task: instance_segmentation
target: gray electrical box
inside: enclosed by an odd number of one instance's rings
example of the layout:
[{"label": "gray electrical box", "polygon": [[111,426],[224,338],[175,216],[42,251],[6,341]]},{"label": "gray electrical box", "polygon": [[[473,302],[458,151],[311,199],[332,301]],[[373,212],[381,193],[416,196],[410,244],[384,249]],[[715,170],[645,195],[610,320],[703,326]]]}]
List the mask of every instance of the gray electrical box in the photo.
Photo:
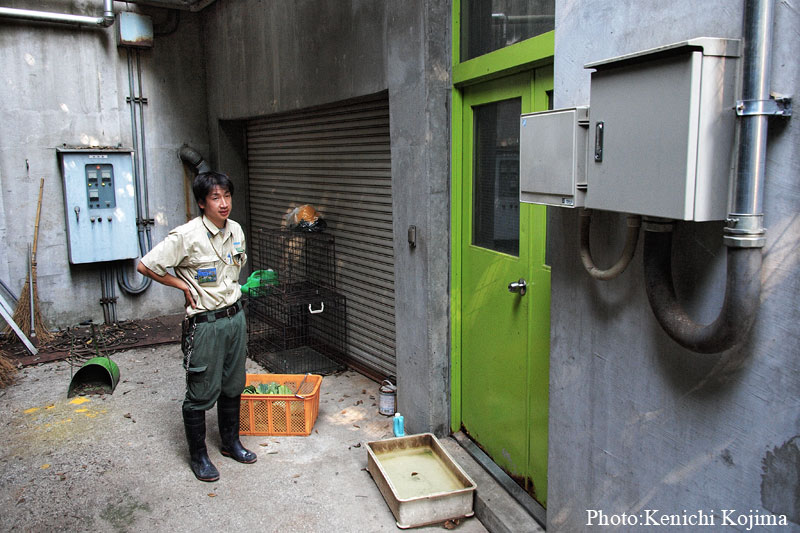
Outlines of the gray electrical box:
[{"label": "gray electrical box", "polygon": [[65,149],[57,149],[63,178],[69,259],[72,264],[92,263],[136,258],[139,254],[136,214],[135,191],[131,151],[120,149]]},{"label": "gray electrical box", "polygon": [[586,69],[592,69],[590,95],[589,154],[585,206],[589,208],[695,221],[721,220],[726,218],[730,178],[734,164],[735,112],[740,45],[738,40],[703,37],[585,65]]},{"label": "gray electrical box", "polygon": [[583,206],[587,187],[586,178],[586,165],[589,123],[587,106],[524,114],[520,118],[520,202],[566,207],[576,207]]},{"label": "gray electrical box", "polygon": [[152,48],[154,44],[154,32],[152,18],[148,16],[132,12],[122,11],[117,15],[117,45],[123,47],[148,48]]}]

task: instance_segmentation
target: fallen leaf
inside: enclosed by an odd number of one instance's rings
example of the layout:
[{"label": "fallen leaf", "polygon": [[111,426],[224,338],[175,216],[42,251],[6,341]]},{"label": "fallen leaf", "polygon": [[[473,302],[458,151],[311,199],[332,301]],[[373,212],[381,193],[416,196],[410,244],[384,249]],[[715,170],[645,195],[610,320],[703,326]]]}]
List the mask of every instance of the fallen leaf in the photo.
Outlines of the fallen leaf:
[{"label": "fallen leaf", "polygon": [[260,446],[265,447],[269,445],[269,443],[265,442],[261,443],[259,443]]},{"label": "fallen leaf", "polygon": [[208,496],[212,498],[217,496],[216,495],[215,493],[214,493],[208,493]]},{"label": "fallen leaf", "polygon": [[51,465],[46,463],[40,466],[41,469],[46,469],[50,468]]},{"label": "fallen leaf", "polygon": [[360,428],[360,426],[355,424],[353,424],[353,427],[361,429]]},{"label": "fallen leaf", "polygon": [[131,414],[129,413],[127,413],[123,415],[124,417],[129,419],[131,418]]}]

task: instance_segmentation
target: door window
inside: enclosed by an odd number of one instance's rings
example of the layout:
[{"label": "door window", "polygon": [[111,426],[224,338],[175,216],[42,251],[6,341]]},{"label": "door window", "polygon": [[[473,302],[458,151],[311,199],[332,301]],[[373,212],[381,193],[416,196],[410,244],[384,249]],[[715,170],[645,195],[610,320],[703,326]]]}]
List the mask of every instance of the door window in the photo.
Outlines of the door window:
[{"label": "door window", "polygon": [[461,41],[460,60],[465,61],[511,45],[526,39],[545,33],[554,29],[555,0],[461,0]]},{"label": "door window", "polygon": [[520,214],[519,191],[519,117],[521,113],[521,99],[515,98],[474,107],[473,213],[472,244],[485,248],[515,256],[519,256],[519,224]]}]

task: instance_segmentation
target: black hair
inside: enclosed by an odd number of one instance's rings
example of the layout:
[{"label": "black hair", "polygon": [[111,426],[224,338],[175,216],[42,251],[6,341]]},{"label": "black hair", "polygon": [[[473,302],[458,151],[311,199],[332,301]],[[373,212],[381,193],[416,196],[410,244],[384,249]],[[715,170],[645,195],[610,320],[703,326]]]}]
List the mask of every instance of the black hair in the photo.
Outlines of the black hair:
[{"label": "black hair", "polygon": [[[209,193],[218,186],[232,195],[234,194],[234,185],[232,181],[226,174],[210,171],[198,174],[194,179],[192,188],[195,199],[199,206],[200,202],[204,202]],[[201,212],[204,210],[201,208]]]}]

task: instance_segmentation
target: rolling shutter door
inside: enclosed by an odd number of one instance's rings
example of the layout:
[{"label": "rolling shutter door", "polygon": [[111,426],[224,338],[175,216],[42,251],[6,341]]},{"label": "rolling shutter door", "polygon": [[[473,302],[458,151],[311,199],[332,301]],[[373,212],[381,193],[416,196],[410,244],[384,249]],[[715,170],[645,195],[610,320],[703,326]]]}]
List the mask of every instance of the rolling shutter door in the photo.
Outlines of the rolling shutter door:
[{"label": "rolling shutter door", "polygon": [[[326,231],[335,236],[338,282],[337,291],[347,297],[347,353],[355,362],[380,375],[395,375],[395,330],[391,168],[388,94],[384,92],[369,99],[249,121],[247,131],[250,225],[254,237],[260,228],[279,228],[288,209],[305,204],[314,206],[327,223]],[[248,244],[256,252],[257,241]]]}]

